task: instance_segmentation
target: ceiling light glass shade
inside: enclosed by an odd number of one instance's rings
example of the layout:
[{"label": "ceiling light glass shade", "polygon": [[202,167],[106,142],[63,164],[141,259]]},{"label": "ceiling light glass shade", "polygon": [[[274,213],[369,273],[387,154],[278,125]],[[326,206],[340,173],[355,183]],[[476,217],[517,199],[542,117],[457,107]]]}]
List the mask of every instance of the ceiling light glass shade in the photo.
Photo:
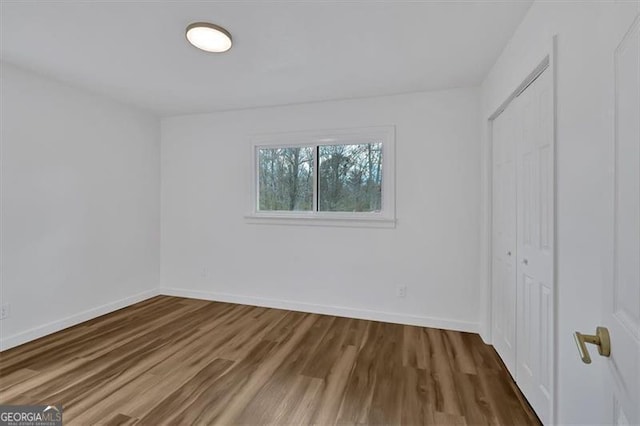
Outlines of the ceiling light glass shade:
[{"label": "ceiling light glass shade", "polygon": [[214,24],[201,22],[197,22],[189,25],[186,30],[186,38],[192,45],[204,51],[218,53],[224,52],[230,49],[232,45],[232,41],[231,34],[223,28]]}]

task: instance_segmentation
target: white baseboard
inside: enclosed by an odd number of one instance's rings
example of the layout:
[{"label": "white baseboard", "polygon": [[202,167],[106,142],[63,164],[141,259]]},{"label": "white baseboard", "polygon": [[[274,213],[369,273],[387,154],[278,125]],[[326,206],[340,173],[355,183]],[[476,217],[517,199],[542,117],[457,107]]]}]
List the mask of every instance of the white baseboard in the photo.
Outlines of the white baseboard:
[{"label": "white baseboard", "polygon": [[159,294],[164,295],[198,299],[282,309],[312,313],[393,323],[477,333],[479,332],[479,323],[431,317],[410,315],[345,307],[314,304],[299,302],[240,295],[165,287],[159,288]]},{"label": "white baseboard", "polygon": [[3,351],[64,329],[95,318],[142,301],[158,295],[158,289],[156,288],[97,307],[70,316],[62,319],[58,320],[6,337],[0,338],[0,351]]},{"label": "white baseboard", "polygon": [[89,320],[150,298],[159,295],[164,295],[199,299],[257,306],[344,317],[411,325],[478,333],[480,328],[478,323],[432,317],[411,315],[346,307],[315,304],[301,302],[204,291],[165,287],[150,290],[113,302],[72,315],[68,317],[9,336],[0,338],[0,352]]},{"label": "white baseboard", "polygon": [[492,344],[491,335],[491,330],[483,323],[479,325],[479,334],[485,344],[491,345]]}]

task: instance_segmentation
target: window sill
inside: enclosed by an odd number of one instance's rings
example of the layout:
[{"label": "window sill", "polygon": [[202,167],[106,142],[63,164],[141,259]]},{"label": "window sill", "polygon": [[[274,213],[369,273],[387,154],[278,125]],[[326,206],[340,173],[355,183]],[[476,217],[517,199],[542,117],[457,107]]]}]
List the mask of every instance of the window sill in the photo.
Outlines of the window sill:
[{"label": "window sill", "polygon": [[396,220],[376,215],[370,215],[364,214],[360,215],[330,214],[284,214],[262,213],[256,213],[245,216],[245,222],[251,224],[282,225],[305,226],[347,227],[370,228],[395,228],[396,224]]}]

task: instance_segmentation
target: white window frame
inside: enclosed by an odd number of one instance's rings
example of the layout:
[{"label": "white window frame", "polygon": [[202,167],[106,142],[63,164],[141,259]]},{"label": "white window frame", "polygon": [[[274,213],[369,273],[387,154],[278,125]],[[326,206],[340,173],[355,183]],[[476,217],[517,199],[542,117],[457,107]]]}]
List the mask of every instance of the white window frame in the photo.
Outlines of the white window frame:
[{"label": "white window frame", "polygon": [[[250,213],[244,217],[248,223],[264,224],[363,227],[371,227],[394,228],[396,223],[395,210],[395,126],[380,126],[374,127],[285,133],[256,135],[252,137],[251,152],[251,202]],[[381,210],[376,212],[325,212],[315,211],[317,200],[315,189],[318,170],[314,170],[314,190],[313,211],[258,211],[259,195],[258,190],[259,186],[258,163],[259,150],[266,148],[281,148],[310,146],[373,143],[371,142],[382,142],[382,163]]]}]

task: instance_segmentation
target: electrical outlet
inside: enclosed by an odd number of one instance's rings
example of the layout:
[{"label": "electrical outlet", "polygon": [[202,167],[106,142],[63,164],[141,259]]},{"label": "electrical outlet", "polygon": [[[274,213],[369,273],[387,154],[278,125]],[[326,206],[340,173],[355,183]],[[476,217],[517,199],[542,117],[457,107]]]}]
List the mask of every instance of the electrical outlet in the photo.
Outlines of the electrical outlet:
[{"label": "electrical outlet", "polygon": [[9,317],[10,315],[10,305],[8,304],[3,304],[0,308],[0,320],[3,320]]},{"label": "electrical outlet", "polygon": [[404,285],[398,285],[396,289],[397,297],[401,298],[405,298],[406,296],[407,287]]}]

